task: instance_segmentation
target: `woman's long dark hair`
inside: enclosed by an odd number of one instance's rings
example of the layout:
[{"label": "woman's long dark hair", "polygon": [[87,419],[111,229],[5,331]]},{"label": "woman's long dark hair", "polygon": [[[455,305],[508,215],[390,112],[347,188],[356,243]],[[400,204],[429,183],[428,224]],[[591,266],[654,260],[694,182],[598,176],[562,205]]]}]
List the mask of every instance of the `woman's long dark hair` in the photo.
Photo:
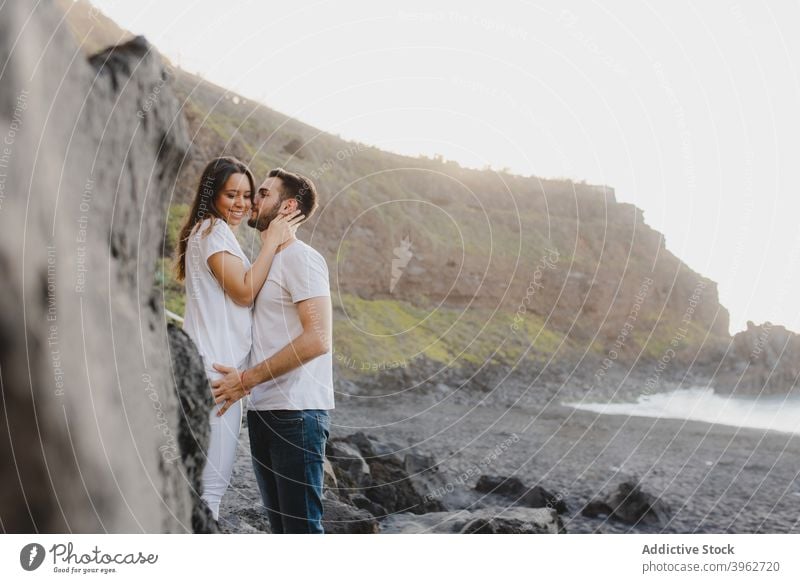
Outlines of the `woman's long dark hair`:
[{"label": "woman's long dark hair", "polygon": [[207,218],[211,218],[211,223],[203,235],[208,235],[216,219],[225,220],[213,204],[215,200],[231,175],[239,173],[247,175],[251,189],[251,195],[255,193],[255,181],[252,173],[244,163],[233,157],[221,157],[212,160],[207,165],[203,173],[189,214],[181,230],[176,261],[176,270],[178,281],[183,281],[185,277],[185,259],[188,240],[195,226]]}]

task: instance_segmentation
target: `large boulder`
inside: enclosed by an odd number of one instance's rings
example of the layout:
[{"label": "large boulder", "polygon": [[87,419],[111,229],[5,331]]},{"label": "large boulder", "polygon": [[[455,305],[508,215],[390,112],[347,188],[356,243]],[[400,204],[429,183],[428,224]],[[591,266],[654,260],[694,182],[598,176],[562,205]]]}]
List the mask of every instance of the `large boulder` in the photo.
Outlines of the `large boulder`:
[{"label": "large boulder", "polygon": [[591,500],[582,510],[582,515],[591,518],[607,517],[631,525],[663,525],[668,521],[670,510],[668,504],[657,497],[643,491],[638,483],[627,481],[620,484],[611,492],[605,496]]},{"label": "large boulder", "polygon": [[347,489],[355,491],[372,483],[370,468],[357,447],[345,440],[333,438],[326,442],[326,457],[334,469],[334,473],[339,489]]},{"label": "large boulder", "polygon": [[482,493],[499,495],[505,497],[511,504],[533,508],[549,507],[553,508],[559,513],[564,513],[568,511],[565,501],[560,497],[553,494],[540,486],[527,487],[516,477],[509,477],[489,475],[481,475],[475,486],[475,491]]},{"label": "large boulder", "polygon": [[378,522],[369,511],[360,509],[334,498],[323,498],[323,530],[329,534],[376,534],[379,530]]},{"label": "large boulder", "polygon": [[356,447],[367,461],[372,461],[373,457],[378,460],[391,462],[397,465],[403,465],[403,452],[406,448],[394,443],[385,443],[372,436],[366,434],[362,432],[358,432],[345,438]]},{"label": "large boulder", "polygon": [[382,506],[371,500],[362,494],[354,494],[349,497],[349,503],[360,509],[365,510],[378,519],[384,518],[388,515],[388,511]]},{"label": "large boulder", "polygon": [[434,457],[410,450],[403,458],[403,468],[408,475],[408,480],[415,492],[419,493],[426,504],[427,511],[446,509],[441,498],[435,498],[434,494],[446,490],[448,481],[439,470],[439,466]]},{"label": "large boulder", "polygon": [[358,508],[382,515],[397,512],[423,513],[445,510],[445,506],[435,493],[443,491],[446,481],[439,471],[438,466],[432,457],[410,450],[401,455],[399,445],[380,442],[377,438],[359,433],[353,435],[329,440],[325,454],[332,465],[338,483],[337,498],[351,504],[358,504]]},{"label": "large boulder", "polygon": [[170,367],[166,321],[153,282],[163,236],[168,201],[189,142],[180,107],[158,55],[142,37],[87,59],[81,55],[58,9],[50,2],[5,1],[0,9],[0,61],[4,62],[0,82],[0,288],[5,307],[0,312],[0,357],[4,410],[0,418],[0,473],[7,478],[0,482],[0,521],[5,532],[192,532],[194,505],[192,490],[197,468],[187,469],[180,454],[180,405]]},{"label": "large boulder", "polygon": [[[389,513],[408,512],[419,514],[444,510],[444,505],[440,499],[432,495],[430,490],[420,486],[424,483],[419,476],[412,477],[405,468],[388,461],[374,461],[371,466],[373,481],[371,486],[363,490],[363,494],[371,500],[385,508]],[[435,469],[430,469],[431,473],[439,471]]]}]

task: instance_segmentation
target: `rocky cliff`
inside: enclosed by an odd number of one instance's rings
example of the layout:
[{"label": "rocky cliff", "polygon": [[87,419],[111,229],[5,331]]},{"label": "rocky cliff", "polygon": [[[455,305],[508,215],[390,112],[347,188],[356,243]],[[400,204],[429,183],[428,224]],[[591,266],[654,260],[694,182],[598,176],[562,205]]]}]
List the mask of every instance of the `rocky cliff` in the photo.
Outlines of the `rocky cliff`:
[{"label": "rocky cliff", "polygon": [[166,326],[153,283],[170,194],[189,143],[185,122],[158,55],[141,37],[86,59],[67,28],[61,12],[50,2],[7,1],[0,9],[0,60],[4,63],[0,88],[0,171],[3,189],[0,198],[0,290],[5,302],[0,314],[0,367],[3,395],[0,446],[3,479],[0,494],[0,522],[5,532],[192,532],[192,471],[182,456],[181,411],[173,379]]}]

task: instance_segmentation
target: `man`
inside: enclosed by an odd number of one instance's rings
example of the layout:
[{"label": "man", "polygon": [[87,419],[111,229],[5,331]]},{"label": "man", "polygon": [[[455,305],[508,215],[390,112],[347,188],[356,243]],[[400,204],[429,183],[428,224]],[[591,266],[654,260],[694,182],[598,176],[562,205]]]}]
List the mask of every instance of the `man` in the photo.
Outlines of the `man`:
[{"label": "man", "polygon": [[[240,372],[234,368],[215,365],[226,376],[212,383],[216,403],[224,403],[220,415],[239,399],[248,394],[247,417],[253,466],[263,501],[274,533],[322,533],[322,498],[324,451],[330,428],[329,410],[334,408],[331,343],[331,307],[328,268],[321,254],[294,236],[278,247],[267,280],[256,299],[253,310],[253,345],[248,369]],[[259,188],[254,199],[249,225],[263,232],[277,216],[289,214],[299,209],[307,220],[317,208],[317,195],[313,183],[306,178],[279,168],[271,171]]]}]

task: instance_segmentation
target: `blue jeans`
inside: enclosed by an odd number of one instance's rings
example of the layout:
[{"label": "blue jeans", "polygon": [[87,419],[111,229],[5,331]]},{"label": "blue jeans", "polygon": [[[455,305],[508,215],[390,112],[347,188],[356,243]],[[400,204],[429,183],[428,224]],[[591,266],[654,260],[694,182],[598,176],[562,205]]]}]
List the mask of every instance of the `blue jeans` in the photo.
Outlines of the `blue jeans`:
[{"label": "blue jeans", "polygon": [[247,416],[252,460],[254,471],[273,533],[323,533],[322,520],[322,495],[324,474],[323,470],[325,447],[330,431],[330,416],[327,410],[312,409],[308,410],[249,410]]}]

